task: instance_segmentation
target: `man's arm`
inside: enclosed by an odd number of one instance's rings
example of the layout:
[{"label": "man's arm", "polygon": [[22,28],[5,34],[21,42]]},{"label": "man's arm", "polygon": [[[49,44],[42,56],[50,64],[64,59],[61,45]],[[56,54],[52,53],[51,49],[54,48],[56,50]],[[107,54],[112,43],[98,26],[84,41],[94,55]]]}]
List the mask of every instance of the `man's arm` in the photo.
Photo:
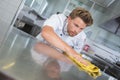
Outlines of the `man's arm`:
[{"label": "man's arm", "polygon": [[71,63],[69,64],[73,63],[65,56],[55,49],[50,46],[49,46],[46,44],[39,42],[36,44],[35,43],[34,50],[37,51],[39,53],[43,54],[58,60],[63,61],[67,63]]},{"label": "man's arm", "polygon": [[48,26],[44,26],[41,33],[42,37],[52,45],[60,49],[65,52],[69,55],[74,57],[75,58],[79,61],[86,65],[87,65],[86,61],[80,56],[79,55],[76,51],[71,48],[73,47],[71,47],[60,38],[54,31],[52,27]]}]

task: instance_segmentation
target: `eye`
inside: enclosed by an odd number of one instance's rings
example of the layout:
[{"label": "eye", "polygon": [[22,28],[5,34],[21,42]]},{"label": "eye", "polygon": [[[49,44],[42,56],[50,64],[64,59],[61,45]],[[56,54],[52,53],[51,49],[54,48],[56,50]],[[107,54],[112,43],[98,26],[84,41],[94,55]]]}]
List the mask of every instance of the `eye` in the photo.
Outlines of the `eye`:
[{"label": "eye", "polygon": [[83,30],[83,28],[80,28],[80,30]]},{"label": "eye", "polygon": [[76,25],[74,26],[78,28],[79,26],[77,24],[73,24]]}]

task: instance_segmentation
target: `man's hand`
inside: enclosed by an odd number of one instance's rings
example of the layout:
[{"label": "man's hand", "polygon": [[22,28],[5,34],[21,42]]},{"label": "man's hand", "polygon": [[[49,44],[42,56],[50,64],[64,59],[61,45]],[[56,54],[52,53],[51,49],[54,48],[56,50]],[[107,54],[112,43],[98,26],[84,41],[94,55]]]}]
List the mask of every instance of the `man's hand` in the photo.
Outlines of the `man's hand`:
[{"label": "man's hand", "polygon": [[87,66],[88,64],[88,62],[84,59],[78,54],[79,55],[74,55],[73,57],[78,61],[83,64]]},{"label": "man's hand", "polygon": [[65,52],[62,53],[65,55],[70,59],[73,60],[74,59],[81,63],[82,63],[82,64],[87,66],[88,64],[89,63],[78,54],[76,54],[72,55],[74,54],[70,55]]}]

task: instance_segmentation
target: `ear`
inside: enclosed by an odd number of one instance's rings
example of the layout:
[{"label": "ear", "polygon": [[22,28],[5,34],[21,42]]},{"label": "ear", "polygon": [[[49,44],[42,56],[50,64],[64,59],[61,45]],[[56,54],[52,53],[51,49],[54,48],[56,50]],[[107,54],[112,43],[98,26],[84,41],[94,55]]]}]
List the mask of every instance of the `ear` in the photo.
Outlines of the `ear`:
[{"label": "ear", "polygon": [[71,20],[71,18],[72,17],[68,16],[68,20]]},{"label": "ear", "polygon": [[67,19],[68,21],[68,23],[71,19],[71,18],[69,15]]}]

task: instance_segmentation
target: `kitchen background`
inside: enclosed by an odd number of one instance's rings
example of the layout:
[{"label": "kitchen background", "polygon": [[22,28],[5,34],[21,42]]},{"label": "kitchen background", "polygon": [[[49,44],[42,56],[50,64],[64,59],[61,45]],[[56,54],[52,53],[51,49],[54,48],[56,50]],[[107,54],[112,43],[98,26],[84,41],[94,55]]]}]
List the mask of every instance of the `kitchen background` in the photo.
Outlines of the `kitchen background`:
[{"label": "kitchen background", "polygon": [[[100,25],[101,25],[108,20],[115,17],[120,15],[120,11],[119,9],[120,5],[120,0],[25,0],[15,0],[11,1],[5,0],[3,1],[1,1],[0,6],[1,10],[0,11],[0,22],[1,26],[0,33],[0,37],[1,37],[0,41],[1,45],[3,40],[4,42],[5,37],[10,30],[10,26],[14,24],[15,24],[16,19],[19,19],[17,17],[21,16],[22,12],[23,12],[31,10],[35,10],[37,13],[36,15],[30,14],[28,14],[31,20],[31,18],[32,18],[34,22],[34,24],[36,24],[38,25],[36,29],[34,30],[33,28],[32,34],[35,35],[33,34],[37,35],[39,32],[39,31],[38,28],[41,27],[43,22],[40,22],[43,20],[34,20],[35,16],[38,15],[42,16],[45,20],[53,14],[59,12],[63,13],[62,12],[66,15],[68,15],[72,9],[73,9],[78,6],[84,7],[85,8],[90,11],[94,19],[94,24],[90,27],[86,28],[85,31],[88,36],[88,37],[90,40],[103,45],[115,51],[115,53],[112,53],[116,55],[116,54],[120,56],[120,35],[120,29],[118,29],[118,33],[116,34],[114,34],[114,32],[101,28]],[[35,27],[36,27],[36,25],[32,25],[33,23],[30,24]],[[26,13],[22,15],[23,16],[27,14],[27,12]],[[35,30],[38,30],[38,31],[35,32]],[[7,4],[8,6],[8,7],[6,6]],[[23,25],[25,25],[24,23]],[[21,18],[20,19],[21,20]]]},{"label": "kitchen background", "polygon": [[[78,6],[83,7],[90,11],[94,19],[94,24],[90,27],[86,28],[85,31],[87,35],[88,38],[86,44],[90,45],[94,53],[97,53],[98,55],[108,59],[112,61],[112,62],[119,61],[120,61],[120,27],[118,26],[112,27],[112,30],[109,29],[111,28],[105,28],[101,25],[104,25],[106,21],[108,21],[120,16],[120,0],[10,0],[0,0],[0,41],[0,46],[5,43],[4,42],[9,34],[9,33],[13,27],[14,25],[14,27],[24,31],[31,35],[35,37],[40,31],[43,23],[44,21],[45,20],[53,14],[58,12],[63,13],[66,15],[68,15],[71,11],[73,9]],[[27,30],[25,29],[26,27],[27,29]],[[113,31],[114,30],[116,31]]]}]

